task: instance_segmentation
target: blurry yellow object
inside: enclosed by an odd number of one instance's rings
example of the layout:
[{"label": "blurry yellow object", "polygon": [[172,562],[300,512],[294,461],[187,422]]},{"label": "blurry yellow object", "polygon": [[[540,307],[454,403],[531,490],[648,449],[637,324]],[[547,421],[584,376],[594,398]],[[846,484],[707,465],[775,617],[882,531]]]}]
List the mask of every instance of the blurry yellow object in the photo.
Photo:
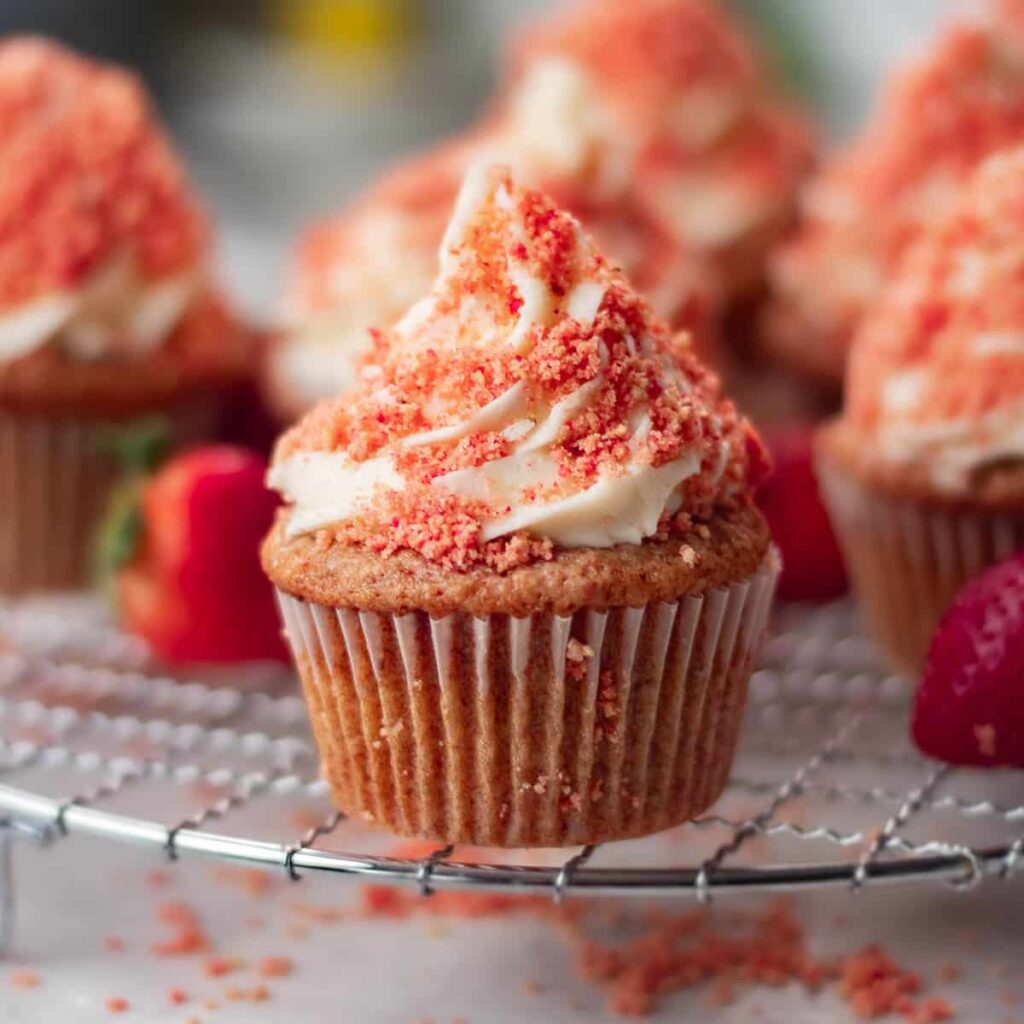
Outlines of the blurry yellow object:
[{"label": "blurry yellow object", "polygon": [[317,49],[356,54],[362,52],[391,48],[405,41],[413,32],[413,20],[410,0],[275,0],[276,21],[295,43]]}]

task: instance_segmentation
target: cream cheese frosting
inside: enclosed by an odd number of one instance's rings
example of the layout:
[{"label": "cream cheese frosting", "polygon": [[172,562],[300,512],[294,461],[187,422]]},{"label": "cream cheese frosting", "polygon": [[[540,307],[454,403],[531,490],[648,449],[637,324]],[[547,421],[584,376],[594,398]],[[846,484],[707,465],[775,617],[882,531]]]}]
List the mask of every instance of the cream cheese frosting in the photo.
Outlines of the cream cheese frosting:
[{"label": "cream cheese frosting", "polygon": [[519,539],[564,547],[634,545],[665,530],[673,515],[706,515],[717,503],[745,500],[751,489],[750,451],[757,449],[748,426],[717,393],[717,381],[696,364],[683,339],[678,342],[583,235],[578,223],[538,193],[519,189],[503,169],[480,165],[467,175],[442,245],[440,271],[432,291],[389,332],[381,364],[355,392],[308,414],[280,443],[267,481],[289,501],[288,536],[320,531],[390,550],[407,546],[459,568],[472,564],[492,545]]},{"label": "cream cheese frosting", "polygon": [[19,359],[53,342],[75,360],[88,361],[110,357],[141,358],[160,345],[180,322],[201,288],[201,274],[196,270],[182,271],[157,280],[143,281],[129,256],[123,254],[110,261],[79,287],[31,299],[0,312],[0,362]]},{"label": "cream cheese frosting", "polygon": [[990,157],[971,178],[957,206],[915,244],[853,342],[845,417],[870,436],[874,453],[886,464],[924,469],[937,491],[952,493],[969,491],[973,477],[990,467],[1024,462],[1024,245],[1024,147]]}]

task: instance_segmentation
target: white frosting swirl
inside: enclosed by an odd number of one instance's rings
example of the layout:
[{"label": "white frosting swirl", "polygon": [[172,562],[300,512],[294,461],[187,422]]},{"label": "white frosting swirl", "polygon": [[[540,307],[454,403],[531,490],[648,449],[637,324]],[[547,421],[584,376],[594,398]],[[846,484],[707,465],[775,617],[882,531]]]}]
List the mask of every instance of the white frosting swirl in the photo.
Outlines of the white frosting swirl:
[{"label": "white frosting swirl", "polygon": [[55,341],[74,359],[90,361],[117,355],[141,357],[157,348],[178,325],[195,296],[201,276],[193,269],[151,281],[144,281],[139,275],[131,258],[123,253],[107,262],[77,289],[42,296],[0,313],[0,362],[17,360]]},{"label": "white frosting swirl", "polygon": [[[482,522],[481,540],[488,541],[524,530],[565,547],[607,547],[624,543],[638,544],[656,532],[663,514],[679,510],[681,483],[701,470],[702,452],[699,443],[659,466],[635,456],[651,431],[651,417],[644,400],[633,408],[624,438],[634,456],[580,490],[559,489],[560,467],[553,452],[569,422],[589,409],[605,384],[608,354],[601,343],[603,357],[595,375],[559,399],[539,408],[522,380],[468,415],[394,441],[367,461],[353,461],[345,451],[298,451],[274,463],[267,482],[294,505],[286,532],[291,537],[349,519],[379,496],[382,488],[401,491],[408,485],[395,468],[395,458],[408,449],[457,441],[474,434],[500,432],[511,444],[511,452],[503,457],[433,477],[430,486],[457,496],[486,502],[497,512]],[[511,254],[522,246],[514,215],[507,243],[510,277],[523,300],[511,324],[500,327],[488,316],[485,300],[475,295],[469,305],[475,320],[469,329],[475,343],[502,344],[524,353],[537,327],[547,327],[568,316],[589,327],[602,304],[606,285],[596,271],[592,279],[576,279],[568,294],[560,298]],[[512,212],[514,203],[504,183],[482,165],[467,177],[442,248],[441,273],[431,297],[416,305],[395,329],[399,344],[430,345],[431,329],[449,333],[467,329],[465,322],[455,325],[442,314],[435,324],[438,307],[444,303],[449,279],[461,271],[468,231],[481,210],[490,203]],[[655,351],[650,336],[626,339],[628,347],[657,359],[665,380],[688,392],[689,384],[669,360]],[[578,234],[577,252],[590,257],[589,243]],[[729,455],[725,449],[721,463],[723,470]]]}]

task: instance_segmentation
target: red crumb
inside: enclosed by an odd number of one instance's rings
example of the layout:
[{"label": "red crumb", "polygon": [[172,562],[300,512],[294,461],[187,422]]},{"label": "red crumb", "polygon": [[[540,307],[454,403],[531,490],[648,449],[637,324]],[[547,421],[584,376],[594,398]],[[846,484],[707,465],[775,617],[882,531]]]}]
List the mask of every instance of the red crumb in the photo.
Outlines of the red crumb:
[{"label": "red crumb", "polygon": [[243,868],[217,865],[211,869],[211,874],[218,881],[239,888],[247,895],[254,898],[260,898],[264,896],[274,887],[277,880],[269,871],[257,868]]},{"label": "red crumb", "polygon": [[522,990],[527,993],[533,995],[539,994],[545,992],[545,986],[533,978],[524,978],[521,983]]},{"label": "red crumb", "polygon": [[963,975],[963,969],[961,965],[952,962],[948,962],[940,966],[939,975],[942,980],[948,982],[953,982],[959,980]]},{"label": "red crumb", "polygon": [[[289,905],[289,911],[305,920],[315,924],[330,925],[337,924],[351,918],[353,914],[352,910],[331,907],[318,904],[305,903],[301,901],[295,901]],[[293,924],[289,930],[289,934],[298,938],[304,937],[307,932],[304,926]],[[292,934],[292,929],[296,930],[296,934]]]},{"label": "red crumb", "polygon": [[265,957],[258,964],[256,969],[258,974],[266,978],[283,977],[292,973],[294,966],[293,962],[290,958],[284,957]]},{"label": "red crumb", "polygon": [[152,947],[153,953],[159,956],[186,955],[207,952],[210,948],[209,940],[201,928],[198,917],[190,907],[181,903],[166,903],[157,908],[157,919],[172,928],[172,935],[170,939],[154,943]]},{"label": "red crumb", "polygon": [[39,987],[41,983],[41,979],[36,972],[29,970],[18,970],[11,973],[8,979],[9,983],[12,987],[25,990]]},{"label": "red crumb", "polygon": [[264,1002],[270,998],[270,991],[266,985],[260,984],[250,988],[243,988],[231,986],[224,990],[224,998],[229,1001],[236,1002]]},{"label": "red crumb", "polygon": [[403,919],[418,914],[467,918],[482,918],[515,914],[531,914],[543,916],[558,917],[566,915],[569,910],[556,908],[549,899],[512,894],[481,892],[438,892],[425,900],[419,894],[403,892],[391,886],[381,885],[367,885],[362,888],[362,913],[365,917]]},{"label": "red crumb", "polygon": [[839,984],[839,994],[848,1003],[855,1015],[863,1019],[872,1019],[894,1013],[912,1013],[914,1006],[911,997],[920,992],[922,985],[920,976],[899,967],[879,944],[872,944],[847,957],[843,963]]},{"label": "red crumb", "polygon": [[209,977],[221,977],[239,970],[244,965],[242,960],[235,958],[230,959],[219,957],[213,957],[204,962],[203,969],[204,973]]},{"label": "red crumb", "polygon": [[183,989],[175,987],[169,990],[168,995],[168,1001],[173,1005],[181,1005],[187,1002],[189,997]]},{"label": "red crumb", "polygon": [[153,888],[164,888],[170,883],[170,875],[164,870],[154,869],[147,872],[145,876],[145,880],[148,885]]},{"label": "red crumb", "polygon": [[109,997],[105,1003],[106,1008],[111,1014],[127,1012],[130,1008],[130,1004],[128,1000],[122,997]]},{"label": "red crumb", "polygon": [[117,936],[107,936],[104,941],[104,949],[109,952],[118,953],[124,951],[125,945],[122,939]]},{"label": "red crumb", "polygon": [[954,1019],[955,1014],[951,1006],[946,1000],[939,997],[928,997],[904,1015],[909,1024],[933,1024]]}]

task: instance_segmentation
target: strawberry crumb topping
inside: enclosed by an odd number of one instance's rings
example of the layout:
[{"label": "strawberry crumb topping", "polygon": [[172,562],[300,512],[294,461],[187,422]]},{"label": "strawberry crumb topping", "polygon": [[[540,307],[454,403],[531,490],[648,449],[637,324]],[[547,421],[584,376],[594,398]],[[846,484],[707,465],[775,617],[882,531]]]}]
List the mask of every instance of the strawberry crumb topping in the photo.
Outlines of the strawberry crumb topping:
[{"label": "strawberry crumb topping", "polygon": [[[975,440],[983,443],[993,439],[983,418],[1005,410],[1007,430],[1024,414],[1024,265],[1019,242],[1024,228],[1024,147],[998,154],[983,163],[967,185],[955,209],[914,246],[855,340],[851,355],[848,413],[863,429],[897,421],[908,425],[976,419]],[[912,380],[912,389],[892,399],[892,380]]]},{"label": "strawberry crumb topping", "polygon": [[[398,475],[402,486],[378,485],[354,514],[319,531],[319,544],[357,544],[384,555],[407,549],[450,569],[463,570],[484,563],[500,572],[554,553],[550,539],[517,533],[484,541],[481,527],[518,509],[580,494],[601,482],[649,468],[694,464],[679,470],[682,525],[709,515],[720,505],[747,501],[767,462],[749,425],[720,394],[718,380],[698,363],[687,336],[676,337],[583,236],[576,221],[539,193],[516,188],[504,170],[486,174],[487,196],[468,216],[444,257],[441,274],[429,299],[382,339],[378,371],[356,391],[317,407],[280,440],[274,464],[278,467],[302,452],[340,453],[350,466],[375,460]],[[448,482],[480,467],[505,466],[513,489],[521,452],[540,451],[546,459],[544,473],[497,498],[493,487],[464,493]]]},{"label": "strawberry crumb topping", "polygon": [[957,200],[962,182],[986,156],[1024,141],[1024,4],[1019,0],[994,0],[988,20],[953,23],[925,55],[891,80],[866,131],[822,172],[809,189],[800,234],[778,254],[774,277],[781,298],[769,319],[769,328],[799,341],[799,331],[844,352],[858,323],[910,243]]},{"label": "strawberry crumb topping", "polygon": [[128,72],[82,58],[48,41],[21,38],[0,43],[0,137],[4,139],[0,185],[0,306],[10,306],[51,292],[75,288],[115,253],[130,250],[143,277],[156,278],[196,265],[206,248],[207,226],[167,138],[157,122],[141,84]]}]

